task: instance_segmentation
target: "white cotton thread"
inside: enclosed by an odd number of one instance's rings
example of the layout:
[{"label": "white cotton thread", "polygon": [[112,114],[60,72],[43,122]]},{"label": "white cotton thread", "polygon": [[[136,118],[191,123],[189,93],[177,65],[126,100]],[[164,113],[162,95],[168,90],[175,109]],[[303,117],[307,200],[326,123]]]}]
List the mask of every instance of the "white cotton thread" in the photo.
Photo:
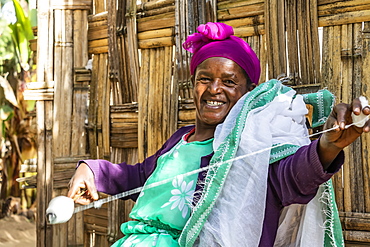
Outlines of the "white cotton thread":
[{"label": "white cotton thread", "polygon": [[352,112],[351,116],[355,126],[362,128],[369,119],[369,115],[365,115],[362,111],[364,108],[369,106],[368,101],[365,96],[360,96],[359,99],[361,103],[362,109],[361,108],[361,113],[358,115],[356,115]]},{"label": "white cotton thread", "polygon": [[[72,199],[64,196],[60,196],[55,198],[50,201],[49,206],[46,212],[47,217],[50,224],[57,224],[67,222],[71,218],[74,213],[78,213],[91,208],[100,208],[103,204],[122,198],[135,194],[140,193],[143,189],[143,187],[140,187],[127,191],[95,201],[92,203],[74,208],[74,203]],[[214,169],[224,164],[246,158],[250,156],[264,152],[272,149],[278,147],[286,145],[291,143],[283,143],[251,153],[242,156],[236,157],[233,159],[222,162],[217,163],[182,174],[176,176],[174,177],[183,176],[190,176],[202,172],[209,170]],[[172,181],[175,178],[173,177],[167,179],[150,184],[145,186],[146,189],[153,188],[164,184]],[[300,138],[309,138],[331,131],[335,130],[340,127],[336,125],[331,128],[306,136]],[[345,126],[346,129],[354,125],[362,123],[363,119]],[[56,218],[53,220],[53,212]],[[366,115],[366,116],[368,120],[368,115]]]},{"label": "white cotton thread", "polygon": [[58,224],[67,222],[73,216],[74,210],[74,202],[71,198],[64,196],[60,196],[53,198],[50,202],[46,211],[46,216],[48,223],[53,224]]}]

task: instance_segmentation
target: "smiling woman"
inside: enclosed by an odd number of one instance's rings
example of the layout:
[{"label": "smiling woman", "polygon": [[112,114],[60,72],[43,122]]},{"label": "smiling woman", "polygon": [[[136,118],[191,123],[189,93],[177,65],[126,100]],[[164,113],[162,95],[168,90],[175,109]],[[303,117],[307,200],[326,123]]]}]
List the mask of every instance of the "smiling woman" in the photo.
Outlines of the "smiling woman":
[{"label": "smiling woman", "polygon": [[218,124],[222,123],[231,109],[240,98],[244,94],[253,89],[255,85],[251,83],[246,74],[239,65],[232,60],[221,57],[215,57],[207,59],[197,66],[194,78],[194,100],[196,107],[196,123],[197,127],[194,134],[189,137],[190,141],[210,139],[214,134],[214,130]]},{"label": "smiling woman", "polygon": [[[342,104],[333,108],[332,114],[328,116],[332,106],[323,103],[324,94],[333,103],[332,94],[326,91],[307,97],[296,95],[294,90],[285,86],[279,80],[271,80],[257,86],[260,74],[260,66],[257,56],[245,41],[233,35],[233,28],[222,23],[208,23],[197,28],[198,32],[189,36],[183,47],[193,53],[190,68],[194,85],[194,100],[196,108],[196,125],[183,127],[176,131],[154,155],[133,166],[126,163],[113,164],[105,160],[80,160],[67,195],[83,205],[98,199],[97,190],[112,195],[143,186],[141,193],[128,196],[137,202],[129,215],[136,220],[123,223],[121,229],[125,236],[112,246],[296,246],[332,246],[343,245],[343,240],[330,184],[326,183],[340,168],[344,160],[342,149],[362,134],[370,131],[370,120],[362,128],[345,126],[351,113],[369,115],[369,107],[362,108],[360,101],[356,99],[351,106]],[[318,140],[310,142],[305,122],[306,102],[316,107],[314,112],[327,113],[319,119],[327,119],[326,128],[331,128],[335,124],[340,126],[323,134]],[[80,189],[88,189],[82,198],[77,196]],[[193,173],[199,169],[213,167],[207,172]],[[319,196],[328,200],[322,203],[318,200]],[[303,207],[289,207],[300,203]],[[329,217],[322,216],[323,209]],[[298,216],[290,218],[286,215]],[[324,222],[330,222],[326,227]]]}]

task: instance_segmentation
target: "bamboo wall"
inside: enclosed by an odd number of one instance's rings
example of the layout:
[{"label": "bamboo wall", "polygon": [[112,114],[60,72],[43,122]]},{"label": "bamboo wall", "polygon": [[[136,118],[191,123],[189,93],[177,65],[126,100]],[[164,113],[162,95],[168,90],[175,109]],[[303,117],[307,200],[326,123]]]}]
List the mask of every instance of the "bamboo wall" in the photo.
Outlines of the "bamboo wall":
[{"label": "bamboo wall", "polygon": [[[190,55],[180,47],[189,33],[193,33],[199,24],[217,20],[233,26],[236,35],[246,39],[261,60],[262,70],[261,83],[270,78],[279,78],[302,93],[311,92],[327,86],[337,97],[337,102],[348,102],[353,98],[362,95],[368,96],[367,85],[370,75],[366,68],[370,66],[369,43],[370,0],[283,0],[217,0],[169,0],[143,1],[138,5],[135,0],[62,0],[39,0],[37,8],[39,14],[37,48],[38,82],[33,82],[26,94],[28,98],[37,100],[38,138],[38,201],[37,246],[108,246],[121,236],[119,226],[127,218],[133,202],[114,201],[98,209],[89,210],[74,216],[69,223],[52,226],[46,224],[44,212],[50,199],[57,195],[66,194],[68,182],[73,173],[77,160],[87,157],[105,159],[117,163],[124,161],[133,164],[154,153],[177,128],[194,122],[195,114],[188,66]],[[369,159],[367,149],[370,144],[369,135],[365,135],[345,151],[347,158],[342,170],[334,178],[335,187],[346,243],[370,244]],[[89,59],[92,67],[85,68]]]}]

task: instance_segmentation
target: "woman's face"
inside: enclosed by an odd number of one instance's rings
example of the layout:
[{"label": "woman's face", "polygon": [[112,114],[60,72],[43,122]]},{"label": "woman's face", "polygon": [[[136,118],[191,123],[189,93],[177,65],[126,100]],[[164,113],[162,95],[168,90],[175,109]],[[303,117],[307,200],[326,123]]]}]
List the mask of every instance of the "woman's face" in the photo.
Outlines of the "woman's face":
[{"label": "woman's face", "polygon": [[214,127],[223,122],[231,109],[235,104],[244,94],[252,89],[247,86],[247,79],[246,74],[240,66],[233,61],[229,59],[221,57],[215,57],[204,60],[196,69],[194,77],[194,101],[196,108],[197,118],[197,125]]}]

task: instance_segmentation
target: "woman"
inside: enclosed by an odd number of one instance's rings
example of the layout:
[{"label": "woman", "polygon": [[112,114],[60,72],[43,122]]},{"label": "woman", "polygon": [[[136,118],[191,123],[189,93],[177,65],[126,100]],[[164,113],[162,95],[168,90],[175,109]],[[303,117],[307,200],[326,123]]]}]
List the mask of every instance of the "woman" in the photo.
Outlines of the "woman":
[{"label": "woman", "polygon": [[[196,125],[180,128],[154,155],[133,166],[124,163],[112,164],[103,160],[89,160],[81,161],[72,180],[68,196],[74,198],[82,187],[89,191],[75,202],[86,204],[98,199],[97,190],[109,194],[113,194],[144,186],[141,194],[129,197],[137,202],[129,216],[137,220],[122,224],[121,229],[125,237],[116,242],[114,246],[190,246],[194,244],[202,246],[273,246],[275,241],[285,244],[287,240],[276,239],[279,226],[279,217],[284,207],[294,204],[306,204],[314,198],[320,186],[339,170],[344,160],[342,149],[351,143],[363,132],[369,132],[369,120],[362,128],[353,126],[345,128],[351,121],[351,113],[369,115],[369,107],[362,108],[360,101],[356,99],[351,106],[344,104],[335,106],[329,118],[325,115],[326,127],[340,126],[322,135],[317,141],[309,142],[304,122],[306,110],[303,97],[295,96],[294,91],[273,80],[262,84],[255,89],[260,75],[260,66],[257,57],[246,42],[234,36],[232,27],[219,23],[208,23],[197,28],[199,32],[189,36],[183,47],[193,53],[190,68],[194,85],[194,101],[196,108]],[[196,175],[188,175],[191,171],[211,165],[212,169],[206,175],[203,171]],[[150,184],[170,179],[174,179],[153,188],[148,188]]]}]

